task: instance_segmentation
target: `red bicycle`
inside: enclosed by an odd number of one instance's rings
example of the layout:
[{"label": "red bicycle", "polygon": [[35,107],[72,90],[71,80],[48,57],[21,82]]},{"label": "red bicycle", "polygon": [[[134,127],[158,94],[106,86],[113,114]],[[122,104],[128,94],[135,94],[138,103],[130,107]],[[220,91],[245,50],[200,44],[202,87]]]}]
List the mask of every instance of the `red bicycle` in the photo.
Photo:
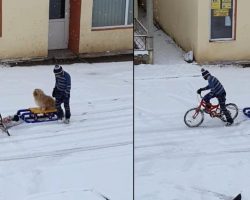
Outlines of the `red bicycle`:
[{"label": "red bicycle", "polygon": [[[197,127],[202,124],[202,123],[204,120],[204,113],[208,114],[210,117],[214,118],[218,118],[224,122],[228,122],[227,121],[225,114],[221,111],[220,106],[219,104],[213,105],[212,104],[208,110],[206,107],[206,102],[204,101],[202,96],[200,94],[201,100],[199,106],[195,108],[190,109],[186,112],[184,116],[184,120],[185,124],[189,127]],[[239,112],[237,105],[233,103],[228,103],[227,105],[226,103],[226,108],[229,112],[232,118],[235,119],[238,115],[238,110]]]}]

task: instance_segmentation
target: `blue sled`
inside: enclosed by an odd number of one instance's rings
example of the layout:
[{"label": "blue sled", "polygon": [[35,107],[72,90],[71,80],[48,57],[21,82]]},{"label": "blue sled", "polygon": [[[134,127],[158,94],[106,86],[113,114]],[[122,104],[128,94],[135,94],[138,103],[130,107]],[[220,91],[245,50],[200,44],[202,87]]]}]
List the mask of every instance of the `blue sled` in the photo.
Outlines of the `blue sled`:
[{"label": "blue sled", "polygon": [[243,113],[248,117],[250,118],[250,107],[247,107],[243,109]]},{"label": "blue sled", "polygon": [[54,121],[58,120],[57,114],[56,116],[57,111],[56,109],[50,110],[48,110],[44,111],[39,108],[30,108],[28,109],[22,109],[17,111],[17,114],[19,117],[20,118],[27,123],[36,123],[43,122]]}]

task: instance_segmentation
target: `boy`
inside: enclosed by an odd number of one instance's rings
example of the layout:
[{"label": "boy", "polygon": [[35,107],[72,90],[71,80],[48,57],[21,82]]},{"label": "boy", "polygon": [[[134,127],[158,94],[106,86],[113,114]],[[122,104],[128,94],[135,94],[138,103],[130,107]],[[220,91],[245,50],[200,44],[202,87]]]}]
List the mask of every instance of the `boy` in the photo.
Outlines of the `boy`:
[{"label": "boy", "polygon": [[206,80],[208,80],[208,84],[206,87],[198,89],[196,93],[201,94],[201,91],[208,90],[210,89],[210,92],[203,97],[206,103],[206,108],[209,108],[211,105],[209,100],[215,97],[218,99],[221,110],[225,115],[227,120],[226,126],[230,126],[234,122],[228,110],[227,110],[225,105],[226,101],[226,92],[224,88],[217,78],[213,76],[206,70],[202,68],[201,70],[203,78]]},{"label": "boy", "polygon": [[61,120],[63,119],[64,115],[64,113],[61,107],[62,102],[64,104],[65,112],[65,118],[64,122],[68,124],[71,116],[69,101],[70,103],[70,98],[71,82],[71,78],[69,74],[65,71],[64,71],[62,67],[58,65],[55,65],[54,70],[55,77],[56,81],[55,86],[53,90],[52,96],[55,97],[56,101],[56,106],[58,119]]}]

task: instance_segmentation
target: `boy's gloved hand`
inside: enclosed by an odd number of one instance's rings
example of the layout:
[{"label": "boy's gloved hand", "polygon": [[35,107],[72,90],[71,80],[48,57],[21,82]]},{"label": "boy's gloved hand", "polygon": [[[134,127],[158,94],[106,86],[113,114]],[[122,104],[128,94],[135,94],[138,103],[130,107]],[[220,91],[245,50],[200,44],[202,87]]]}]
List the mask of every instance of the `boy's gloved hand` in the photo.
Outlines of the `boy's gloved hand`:
[{"label": "boy's gloved hand", "polygon": [[55,97],[56,97],[58,93],[58,91],[56,87],[53,89],[52,96]]},{"label": "boy's gloved hand", "polygon": [[52,93],[52,97],[55,97],[55,90],[57,89],[54,88]]},{"label": "boy's gloved hand", "polygon": [[197,90],[197,94],[202,94],[200,93],[204,90],[201,88]]}]

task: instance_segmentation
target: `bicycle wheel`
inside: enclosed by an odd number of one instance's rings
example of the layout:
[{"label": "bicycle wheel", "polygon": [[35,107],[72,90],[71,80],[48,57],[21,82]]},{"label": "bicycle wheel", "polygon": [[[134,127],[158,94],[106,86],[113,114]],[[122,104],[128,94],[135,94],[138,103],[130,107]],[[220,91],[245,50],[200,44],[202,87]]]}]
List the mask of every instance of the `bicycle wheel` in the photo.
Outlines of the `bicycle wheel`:
[{"label": "bicycle wheel", "polygon": [[232,118],[235,119],[238,115],[238,110],[239,112],[237,105],[233,103],[228,103],[230,104],[226,104],[226,107],[227,109],[230,113]]},{"label": "bicycle wheel", "polygon": [[204,119],[204,112],[201,110],[197,111],[197,108],[193,108],[189,110],[185,113],[184,117],[184,121],[185,123],[188,127],[198,127],[201,123],[202,125],[202,123]]},{"label": "bicycle wheel", "polygon": [[[228,103],[230,104],[226,104],[226,108],[230,114],[233,120],[238,116],[238,112],[239,112],[237,105],[233,103]],[[227,120],[224,114],[221,118],[222,121],[227,122]]]}]

